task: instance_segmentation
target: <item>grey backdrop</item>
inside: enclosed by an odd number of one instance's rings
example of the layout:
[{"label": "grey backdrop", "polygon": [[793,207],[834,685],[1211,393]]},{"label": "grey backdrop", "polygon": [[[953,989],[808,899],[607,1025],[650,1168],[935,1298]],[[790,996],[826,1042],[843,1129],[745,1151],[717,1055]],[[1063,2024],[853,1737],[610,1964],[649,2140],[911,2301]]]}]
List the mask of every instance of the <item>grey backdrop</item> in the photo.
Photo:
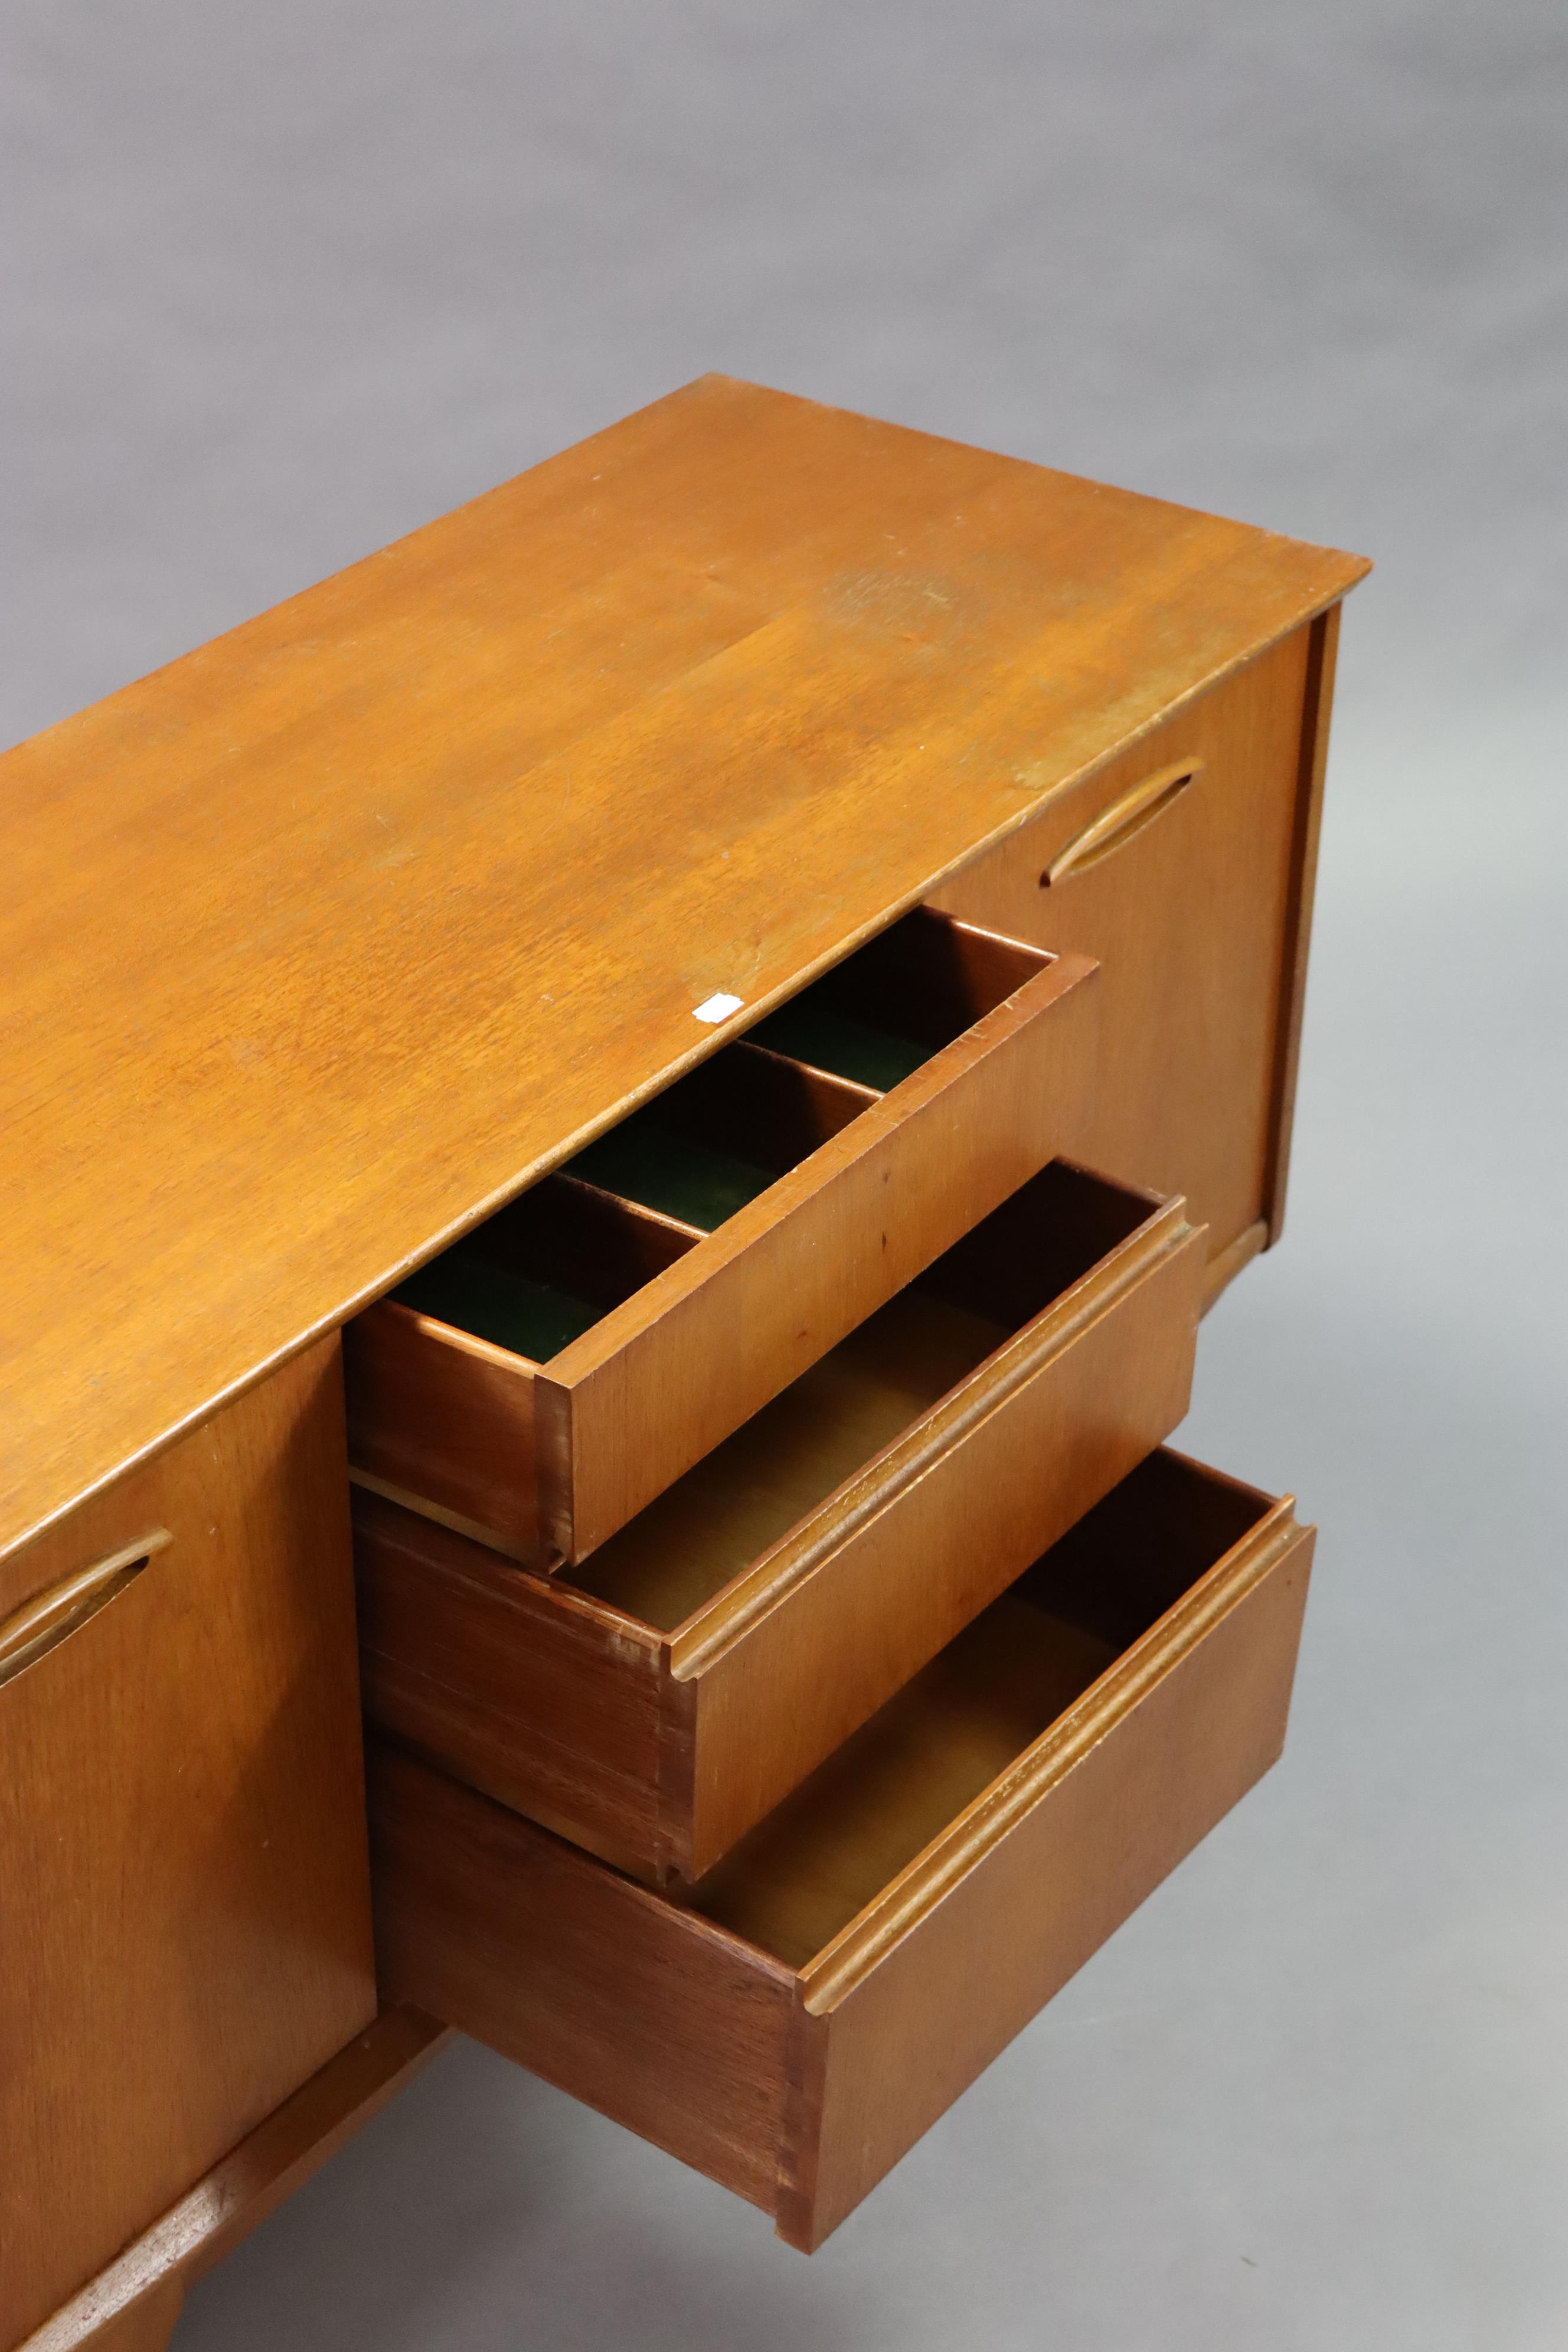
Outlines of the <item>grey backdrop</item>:
[{"label": "grey backdrop", "polygon": [[216,10],[205,0],[8,0],[0,15],[7,522],[0,734],[19,737],[704,369],[720,368],[1373,554],[1381,569],[1348,608],[1287,1245],[1250,1272],[1206,1326],[1187,1444],[1244,1476],[1295,1490],[1323,1531],[1288,1756],[811,2263],[776,2245],[750,2209],[472,2045],[448,2056],[192,2297],[180,2352],[635,2347],[633,2352],[947,2352],[953,2347],[1293,2352],[1559,2352],[1568,2336],[1568,1630],[1558,1461],[1564,1400],[1563,975],[1568,36],[1561,0],[1321,0],[1311,11],[1228,1],[933,5],[298,0]]}]

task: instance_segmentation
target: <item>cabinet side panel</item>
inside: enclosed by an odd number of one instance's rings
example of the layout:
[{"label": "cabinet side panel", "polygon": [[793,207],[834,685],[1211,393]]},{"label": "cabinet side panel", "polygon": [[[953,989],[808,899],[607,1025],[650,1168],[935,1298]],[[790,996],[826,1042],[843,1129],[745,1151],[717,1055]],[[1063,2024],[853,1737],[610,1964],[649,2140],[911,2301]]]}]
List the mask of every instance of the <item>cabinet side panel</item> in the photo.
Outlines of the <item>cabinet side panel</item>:
[{"label": "cabinet side panel", "polygon": [[336,1340],[311,1349],[148,1467],[127,1477],[5,1565],[2,1614],[160,1531],[170,1538],[108,1603],[0,1687],[0,2345],[26,2335],[374,2015],[340,1366]]},{"label": "cabinet side panel", "polygon": [[370,1763],[378,1946],[387,1997],[411,2000],[522,2064],[771,2212],[775,2205],[786,2046],[795,1981],[787,1970],[522,1819],[394,1750],[373,1748]]},{"label": "cabinet side panel", "polygon": [[819,2243],[1278,1757],[1283,1739],[1310,1559],[1311,1538],[1305,1531],[1268,1573],[826,2014],[829,2035],[815,2179],[808,2161],[793,2168],[810,2194],[783,2200],[780,2232],[807,2249]]},{"label": "cabinet side panel", "polygon": [[1341,614],[1337,604],[1310,624],[1303,711],[1291,883],[1285,944],[1275,1089],[1264,1205],[1269,1246],[1279,1238],[1283,1223],[1304,1008],[1308,955],[1314,896]]}]

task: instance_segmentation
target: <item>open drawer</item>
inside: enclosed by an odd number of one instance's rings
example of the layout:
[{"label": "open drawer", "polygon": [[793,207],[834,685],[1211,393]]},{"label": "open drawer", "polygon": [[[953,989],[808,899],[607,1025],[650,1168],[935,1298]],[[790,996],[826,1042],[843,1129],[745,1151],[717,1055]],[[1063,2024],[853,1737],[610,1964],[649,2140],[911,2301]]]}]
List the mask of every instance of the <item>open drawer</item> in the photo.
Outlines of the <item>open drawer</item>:
[{"label": "open drawer", "polygon": [[378,1746],[373,1759],[373,1850],[383,1996],[415,2001],[590,2103],[775,2214],[780,2235],[807,2251],[817,2244],[1277,1757],[1284,1734],[1312,1542],[1290,1508],[1167,1451],[1150,1457],[680,1900],[648,1889],[403,1753]]},{"label": "open drawer", "polygon": [[1188,1405],[1204,1251],[1179,1202],[1163,1202],[1055,1161],[574,1570],[546,1580],[430,1521],[363,1492],[354,1504],[363,1689],[367,1712],[487,1791],[637,1874],[691,1877],[702,1872],[1176,1425]]},{"label": "open drawer", "polygon": [[345,1333],[351,1457],[356,1480],[542,1569],[582,1559],[1058,1153],[1071,1150],[1089,1114],[1094,1078],[1090,959],[1051,955],[918,908],[735,1044],[728,1045],[352,1323]]}]

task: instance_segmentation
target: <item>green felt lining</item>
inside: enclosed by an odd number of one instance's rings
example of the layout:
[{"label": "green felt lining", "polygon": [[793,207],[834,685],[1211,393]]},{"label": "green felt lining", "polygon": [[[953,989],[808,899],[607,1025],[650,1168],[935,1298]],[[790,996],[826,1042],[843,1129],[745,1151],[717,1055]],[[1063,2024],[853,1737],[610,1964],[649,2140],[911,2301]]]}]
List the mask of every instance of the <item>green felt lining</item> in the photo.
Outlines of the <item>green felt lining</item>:
[{"label": "green felt lining", "polygon": [[[646,1110],[610,1130],[571,1161],[563,1172],[703,1232],[711,1232],[776,1181],[776,1173],[731,1152],[691,1139]],[[544,1362],[594,1326],[605,1311],[546,1283],[526,1277],[461,1244],[409,1278],[392,1294],[399,1302],[536,1361]],[[764,1020],[752,1034],[757,1042],[782,1054],[885,1093],[919,1067],[933,1050],[839,1012],[810,990]]]},{"label": "green felt lining", "polygon": [[459,1244],[410,1277],[392,1294],[397,1301],[539,1363],[547,1360],[598,1321],[603,1310],[552,1286],[523,1276]]},{"label": "green felt lining", "polygon": [[636,1116],[606,1133],[569,1163],[563,1172],[705,1232],[711,1231],[776,1181],[774,1173],[732,1154],[696,1142],[645,1114]]},{"label": "green felt lining", "polygon": [[809,989],[766,1017],[749,1034],[753,1043],[857,1083],[886,1093],[921,1066],[935,1050],[841,1012]]}]

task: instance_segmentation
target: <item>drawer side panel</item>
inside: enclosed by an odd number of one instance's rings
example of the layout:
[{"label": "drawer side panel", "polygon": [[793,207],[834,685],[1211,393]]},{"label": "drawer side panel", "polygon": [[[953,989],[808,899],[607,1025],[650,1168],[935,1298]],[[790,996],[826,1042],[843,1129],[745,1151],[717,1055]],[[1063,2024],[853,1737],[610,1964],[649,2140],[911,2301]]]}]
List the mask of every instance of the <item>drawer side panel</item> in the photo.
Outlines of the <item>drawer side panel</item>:
[{"label": "drawer side panel", "polygon": [[395,1751],[373,1749],[370,1773],[378,1948],[384,1998],[415,2001],[770,2211],[774,2209],[793,1979],[782,1968],[525,1821]]},{"label": "drawer side panel", "polygon": [[528,1363],[457,1332],[447,1333],[397,1302],[378,1302],[344,1328],[343,1339],[350,1456],[354,1465],[384,1484],[482,1529],[514,1556],[531,1559],[539,1550],[539,1533],[534,1465],[534,1380]]},{"label": "drawer side panel", "polygon": [[354,1544],[365,1710],[372,1719],[416,1744],[479,1789],[619,1864],[647,1873],[658,1850],[661,1676],[658,1642],[474,1543],[373,1495],[353,1499]]}]

